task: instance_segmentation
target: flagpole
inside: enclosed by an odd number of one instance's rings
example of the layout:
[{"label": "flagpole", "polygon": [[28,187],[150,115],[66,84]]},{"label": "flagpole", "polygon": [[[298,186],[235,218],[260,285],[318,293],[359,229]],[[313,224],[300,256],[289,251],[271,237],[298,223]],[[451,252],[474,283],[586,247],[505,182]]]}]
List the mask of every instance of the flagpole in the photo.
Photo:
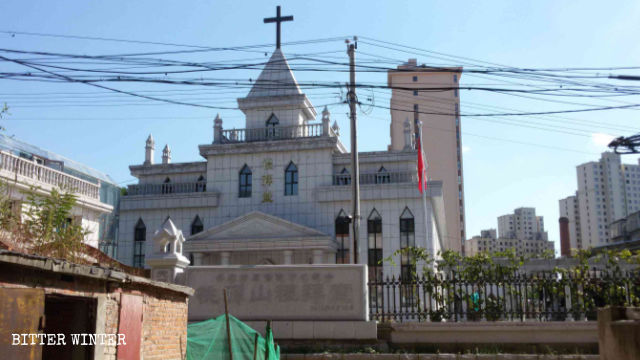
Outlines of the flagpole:
[{"label": "flagpole", "polygon": [[424,215],[425,240],[425,244],[429,252],[434,259],[435,257],[435,252],[433,248],[432,243],[429,238],[428,212],[427,203],[427,196],[426,192],[427,188],[426,186],[427,182],[426,176],[427,170],[428,165],[423,151],[422,136],[422,121],[418,120],[417,123],[418,123],[420,142],[420,149],[419,151],[423,152],[424,171],[421,178],[420,176],[418,180],[423,182],[421,186],[423,190],[422,193],[422,199]]}]

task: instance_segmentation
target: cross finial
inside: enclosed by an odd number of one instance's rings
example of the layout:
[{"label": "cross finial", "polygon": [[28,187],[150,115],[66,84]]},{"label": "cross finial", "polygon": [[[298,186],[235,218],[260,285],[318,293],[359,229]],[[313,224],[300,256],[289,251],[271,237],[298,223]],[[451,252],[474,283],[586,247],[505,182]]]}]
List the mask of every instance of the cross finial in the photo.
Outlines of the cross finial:
[{"label": "cross finial", "polygon": [[264,23],[276,23],[276,48],[279,49],[281,44],[281,23],[287,21],[293,21],[293,16],[286,16],[282,17],[281,14],[281,7],[277,5],[277,12],[276,17],[268,18],[264,18]]}]

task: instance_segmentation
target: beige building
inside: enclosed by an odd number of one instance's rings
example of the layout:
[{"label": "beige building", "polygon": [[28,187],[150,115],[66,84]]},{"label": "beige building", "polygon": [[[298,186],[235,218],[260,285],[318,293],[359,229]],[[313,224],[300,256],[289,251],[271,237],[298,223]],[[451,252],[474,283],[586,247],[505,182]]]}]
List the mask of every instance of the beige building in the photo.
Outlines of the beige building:
[{"label": "beige building", "polygon": [[547,240],[548,236],[546,231],[544,231],[544,222],[542,216],[536,216],[535,208],[527,207],[524,207],[515,209],[513,214],[508,214],[498,217],[498,233],[501,238],[514,239],[537,240]]},{"label": "beige building", "polygon": [[[423,124],[422,135],[422,142],[427,164],[427,175],[429,179],[442,181],[446,222],[446,234],[443,234],[445,248],[463,252],[465,236],[464,193],[463,179],[458,86],[462,68],[436,68],[417,65],[416,59],[410,59],[407,63],[388,73],[388,85],[393,88],[390,106],[391,110],[391,143],[389,150],[398,151],[411,147],[412,138],[405,136],[405,127],[409,127],[414,134],[414,110]],[[444,88],[453,90],[435,91],[424,91],[425,88]]]},{"label": "beige building", "polygon": [[80,225],[88,232],[84,242],[93,247],[98,248],[112,256],[116,240],[117,224],[117,205],[119,201],[120,188],[109,176],[76,161],[2,134],[0,134],[0,195],[10,199],[11,212],[18,218],[24,220],[29,203],[28,192],[32,188],[37,195],[47,197],[53,189],[69,191],[76,196],[76,204],[70,209],[69,216],[66,220]]},{"label": "beige building", "polygon": [[481,252],[494,253],[500,251],[505,251],[513,248],[518,256],[523,255],[534,257],[543,254],[546,250],[554,252],[554,245],[553,241],[537,240],[513,239],[484,237],[480,236],[476,236],[466,241],[465,250],[465,256],[473,256]]},{"label": "beige building", "polygon": [[498,217],[498,231],[495,229],[481,230],[481,234],[466,241],[464,254],[467,256],[473,256],[481,252],[492,253],[514,249],[517,255],[525,255],[533,257],[541,255],[546,251],[554,252],[554,245],[553,241],[548,241],[547,233],[544,229],[543,216],[536,216],[535,208],[522,207],[514,210],[514,214],[509,214]]}]

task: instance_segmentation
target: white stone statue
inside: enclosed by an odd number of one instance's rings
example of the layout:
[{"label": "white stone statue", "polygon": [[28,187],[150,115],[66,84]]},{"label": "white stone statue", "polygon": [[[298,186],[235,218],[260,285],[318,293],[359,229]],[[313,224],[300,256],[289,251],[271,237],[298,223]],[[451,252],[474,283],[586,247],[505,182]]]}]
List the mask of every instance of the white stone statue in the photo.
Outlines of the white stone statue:
[{"label": "white stone statue", "polygon": [[146,256],[146,263],[151,269],[151,278],[154,280],[168,282],[175,282],[177,275],[182,273],[189,264],[189,260],[182,254],[183,244],[185,240],[182,231],[177,228],[170,218],[167,218],[160,228],[154,234],[152,240],[152,253]]}]

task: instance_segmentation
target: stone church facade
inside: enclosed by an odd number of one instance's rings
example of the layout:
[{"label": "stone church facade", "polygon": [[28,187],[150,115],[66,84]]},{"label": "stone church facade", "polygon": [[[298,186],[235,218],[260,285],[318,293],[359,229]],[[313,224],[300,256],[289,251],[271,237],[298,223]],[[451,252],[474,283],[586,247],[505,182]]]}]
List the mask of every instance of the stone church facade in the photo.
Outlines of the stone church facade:
[{"label": "stone church facade", "polygon": [[[330,113],[324,108],[318,123],[316,109],[300,89],[281,49],[276,49],[247,96],[237,101],[246,118],[246,128],[225,131],[221,117],[215,118],[212,143],[200,145],[198,150],[204,161],[172,164],[169,146],[164,147],[161,164],[153,164],[155,142],[151,136],[147,140],[144,164],[130,166],[131,174],[140,181],[130,186],[120,205],[118,261],[135,266],[145,266],[145,254],[151,253],[151,237],[168,217],[185,234],[184,251],[193,265],[321,264],[348,263],[352,249],[350,214],[352,210],[350,154],[340,140],[340,130],[335,122],[331,127]],[[402,247],[414,245],[437,251],[446,234],[441,181],[428,182],[426,202],[417,188],[417,154],[413,147],[411,130],[407,127],[405,132],[406,146],[401,150],[360,152],[361,223],[358,242],[360,263],[369,263],[369,276],[400,275],[407,263],[398,257],[395,265],[377,263]]]}]

